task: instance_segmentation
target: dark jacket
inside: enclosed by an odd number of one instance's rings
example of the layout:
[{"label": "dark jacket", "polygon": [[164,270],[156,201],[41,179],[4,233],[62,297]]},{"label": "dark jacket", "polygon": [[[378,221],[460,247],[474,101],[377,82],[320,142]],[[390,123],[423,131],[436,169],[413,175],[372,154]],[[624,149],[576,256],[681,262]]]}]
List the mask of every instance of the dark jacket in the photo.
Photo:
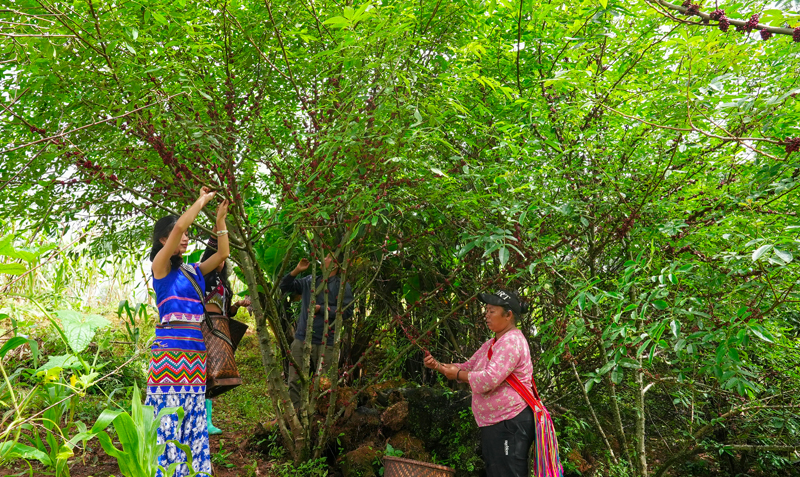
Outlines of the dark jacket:
[{"label": "dark jacket", "polygon": [[[310,275],[301,278],[293,277],[290,272],[284,276],[279,286],[282,292],[292,294],[300,294],[302,298],[301,312],[298,318],[295,339],[304,341],[306,330],[312,291]],[[340,287],[340,278],[337,274],[328,278],[328,291],[329,325],[327,341],[327,346],[332,346],[334,342],[334,321],[338,308],[337,303]],[[314,315],[312,344],[318,345],[323,343],[324,319],[324,306],[325,302],[324,289],[316,296],[316,304],[321,306],[320,311]],[[352,307],[349,306],[353,300],[353,296],[350,284],[346,282],[342,306],[346,308],[342,319],[347,320],[352,316]],[[317,276],[317,284],[321,283],[322,277]]]}]

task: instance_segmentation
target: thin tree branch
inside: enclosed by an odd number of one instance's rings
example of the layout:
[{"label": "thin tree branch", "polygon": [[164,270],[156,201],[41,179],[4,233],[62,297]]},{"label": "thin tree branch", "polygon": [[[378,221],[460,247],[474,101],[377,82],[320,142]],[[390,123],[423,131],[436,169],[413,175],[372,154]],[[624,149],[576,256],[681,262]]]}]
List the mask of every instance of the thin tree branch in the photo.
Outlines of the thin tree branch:
[{"label": "thin tree branch", "polygon": [[[774,27],[769,25],[758,23],[753,30],[764,30],[774,34],[789,35],[793,35],[795,30],[790,28]],[[665,8],[685,14],[688,9],[685,7],[677,5],[661,0],[654,0],[660,5]],[[696,13],[703,21],[702,23],[698,22],[689,22],[692,24],[700,26],[716,26],[716,24],[709,23],[709,21],[714,21],[709,14],[701,12]],[[749,22],[742,20],[727,18],[727,21],[732,25],[744,27]],[[665,15],[676,21],[687,22],[670,15]]]},{"label": "thin tree branch", "polygon": [[52,38],[76,38],[76,35],[58,34],[26,34],[4,33],[0,33],[0,36],[10,37],[14,38],[23,37]]},{"label": "thin tree branch", "polygon": [[185,94],[185,92],[181,92],[167,97],[162,100],[137,108],[121,115],[102,120],[86,125],[52,136],[18,146],[0,152],[0,154],[5,154],[37,144],[48,141],[50,141],[61,138],[68,135],[94,126],[112,121],[129,116],[129,115],[168,100],[176,96]]},{"label": "thin tree branch", "polygon": [[301,103],[304,109],[307,109],[306,102],[293,76],[291,66],[282,37],[278,29],[273,16],[271,5],[269,0],[265,0],[265,4],[267,8],[271,23],[275,32],[280,45],[287,68],[288,78],[293,86],[297,96]]},{"label": "thin tree branch", "polygon": [[24,171],[48,148],[49,144],[46,144],[43,148],[36,153],[24,166],[20,168],[18,172],[11,178],[1,185],[0,186],[0,192],[6,187]]}]

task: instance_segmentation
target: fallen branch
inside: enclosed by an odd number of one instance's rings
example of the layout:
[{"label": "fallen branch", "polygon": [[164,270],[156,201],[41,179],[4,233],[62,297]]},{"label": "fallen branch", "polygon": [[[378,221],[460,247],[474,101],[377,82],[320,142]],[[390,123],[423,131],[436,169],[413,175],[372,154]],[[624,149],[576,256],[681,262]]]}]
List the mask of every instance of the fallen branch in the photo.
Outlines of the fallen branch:
[{"label": "fallen branch", "polygon": [[800,445],[789,446],[773,445],[726,445],[725,449],[736,451],[743,451],[766,452],[790,452],[800,450]]}]

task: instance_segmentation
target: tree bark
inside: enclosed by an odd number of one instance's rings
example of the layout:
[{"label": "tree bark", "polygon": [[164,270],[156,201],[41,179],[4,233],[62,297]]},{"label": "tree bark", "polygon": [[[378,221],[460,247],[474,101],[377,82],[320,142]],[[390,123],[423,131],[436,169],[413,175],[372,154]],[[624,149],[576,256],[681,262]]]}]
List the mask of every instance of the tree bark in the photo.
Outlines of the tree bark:
[{"label": "tree bark", "polygon": [[[623,455],[630,463],[634,462],[628,446],[620,411],[617,393],[615,384],[611,380],[609,375],[608,376],[607,381],[609,386],[611,398],[611,404],[613,411],[615,430]],[[598,348],[603,360],[604,365],[608,363],[607,357],[605,354],[604,345],[602,339],[598,341]]]},{"label": "tree bark", "polygon": [[[297,461],[307,450],[307,441],[291,401],[288,391],[288,387],[282,372],[282,367],[279,357],[275,355],[272,339],[266,317],[269,313],[277,314],[277,309],[271,296],[264,293],[254,292],[255,299],[251,299],[256,324],[256,328],[262,362],[265,369],[269,395],[278,418],[278,425],[288,451]],[[250,290],[258,290],[257,270],[254,258],[248,253],[238,253],[238,262],[245,277],[246,284]]]},{"label": "tree bark", "polygon": [[636,390],[636,399],[635,403],[636,413],[636,429],[637,465],[640,477],[648,477],[646,446],[646,438],[644,397],[646,390],[644,386],[644,379],[642,367],[642,359],[640,356],[639,360],[640,368],[635,372]]},{"label": "tree bark", "polygon": [[585,401],[591,413],[594,422],[614,462],[617,463],[618,461],[604,431],[598,419],[585,388],[582,382],[574,362],[570,362],[571,366],[578,385],[582,392]]}]

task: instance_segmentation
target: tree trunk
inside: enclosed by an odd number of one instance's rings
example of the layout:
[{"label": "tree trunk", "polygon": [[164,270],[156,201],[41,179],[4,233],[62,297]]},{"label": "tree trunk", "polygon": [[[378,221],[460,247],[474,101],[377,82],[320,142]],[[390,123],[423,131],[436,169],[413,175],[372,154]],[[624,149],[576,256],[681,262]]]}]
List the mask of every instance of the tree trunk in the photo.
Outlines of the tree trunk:
[{"label": "tree trunk", "polygon": [[574,362],[570,362],[575,377],[578,385],[583,393],[584,399],[591,413],[594,422],[614,462],[617,463],[618,461],[603,429],[598,419],[585,388],[581,380]]},{"label": "tree trunk", "polygon": [[635,403],[636,413],[636,429],[637,465],[640,477],[648,477],[647,460],[646,450],[645,415],[644,398],[646,390],[644,386],[644,380],[642,367],[642,359],[640,356],[639,360],[640,368],[635,372],[636,390],[636,399]]},{"label": "tree trunk", "polygon": [[[272,327],[268,325],[268,321],[277,322],[277,308],[272,296],[267,293],[256,292],[251,299],[256,324],[256,328],[262,362],[265,369],[269,395],[278,418],[278,425],[288,451],[297,462],[301,461],[308,453],[308,444],[305,432],[298,419],[289,395],[288,386],[282,371],[281,357],[276,356],[273,346],[273,339],[270,333]],[[258,290],[259,282],[254,258],[248,252],[240,252],[237,257],[247,285],[250,290]]]},{"label": "tree trunk", "polygon": [[[618,399],[616,391],[616,386],[611,379],[609,373],[606,379],[609,386],[611,398],[611,404],[613,411],[615,433],[619,442],[623,455],[630,463],[634,462],[627,444],[627,440],[622,421],[620,412]],[[603,360],[604,365],[608,363],[608,359],[605,353],[604,345],[602,339],[598,343],[598,348]]]}]

